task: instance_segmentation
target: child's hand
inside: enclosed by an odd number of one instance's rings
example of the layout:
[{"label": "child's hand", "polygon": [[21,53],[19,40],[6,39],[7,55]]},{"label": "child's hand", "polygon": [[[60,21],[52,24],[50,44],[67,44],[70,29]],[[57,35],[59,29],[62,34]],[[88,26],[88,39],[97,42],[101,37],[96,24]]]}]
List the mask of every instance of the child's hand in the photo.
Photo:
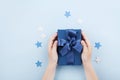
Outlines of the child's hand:
[{"label": "child's hand", "polygon": [[85,72],[86,76],[86,80],[98,80],[98,78],[91,63],[91,62],[92,48],[90,42],[84,33],[82,32],[83,41],[82,39],[81,43],[83,46],[82,59],[83,65]]},{"label": "child's hand", "polygon": [[58,57],[57,54],[57,42],[56,37],[57,39],[57,33],[56,33],[50,38],[48,46],[49,59],[49,62],[46,70],[44,75],[43,76],[42,80],[54,80],[55,73],[57,64]]},{"label": "child's hand", "polygon": [[52,65],[57,65],[58,56],[57,53],[57,42],[56,37],[57,39],[57,33],[56,33],[52,35],[49,41],[48,46],[49,60],[49,64]]},{"label": "child's hand", "polygon": [[82,39],[81,43],[83,46],[82,59],[83,65],[87,64],[88,62],[88,64],[91,63],[91,58],[92,48],[90,42],[84,33],[82,32],[83,41]]}]

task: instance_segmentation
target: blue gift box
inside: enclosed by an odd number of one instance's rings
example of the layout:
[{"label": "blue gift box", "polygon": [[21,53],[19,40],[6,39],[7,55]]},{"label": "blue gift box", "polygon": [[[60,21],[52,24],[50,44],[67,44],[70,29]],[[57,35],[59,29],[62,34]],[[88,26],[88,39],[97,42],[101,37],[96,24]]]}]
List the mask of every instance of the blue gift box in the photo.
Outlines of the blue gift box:
[{"label": "blue gift box", "polygon": [[58,32],[58,46],[57,50],[58,54],[58,65],[81,65],[82,63],[81,57],[82,47],[81,42],[82,38],[81,33],[81,29],[65,29],[63,30],[59,29]]}]

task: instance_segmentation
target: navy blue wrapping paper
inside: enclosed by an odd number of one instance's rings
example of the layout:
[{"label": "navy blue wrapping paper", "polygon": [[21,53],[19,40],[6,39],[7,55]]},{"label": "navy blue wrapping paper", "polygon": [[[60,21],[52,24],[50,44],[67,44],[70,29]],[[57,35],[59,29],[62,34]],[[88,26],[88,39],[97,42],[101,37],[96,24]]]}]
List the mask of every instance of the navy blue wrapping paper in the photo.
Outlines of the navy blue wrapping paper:
[{"label": "navy blue wrapping paper", "polygon": [[81,34],[81,30],[79,29],[67,29],[63,30],[58,30],[58,46],[57,50],[58,54],[58,65],[81,65],[82,63],[81,57],[82,47],[81,43],[80,43],[82,38]]}]

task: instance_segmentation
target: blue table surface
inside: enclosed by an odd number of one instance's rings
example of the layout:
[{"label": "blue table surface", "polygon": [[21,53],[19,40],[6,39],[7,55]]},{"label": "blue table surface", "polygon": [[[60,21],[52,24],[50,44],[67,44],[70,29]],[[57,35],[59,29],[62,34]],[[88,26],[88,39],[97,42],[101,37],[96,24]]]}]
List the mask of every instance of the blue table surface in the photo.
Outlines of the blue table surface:
[{"label": "blue table surface", "polygon": [[[49,37],[59,29],[82,29],[86,34],[90,40],[93,48],[92,59],[92,63],[95,70],[99,78],[99,80],[120,80],[120,25],[120,4],[119,6],[120,1],[118,0],[0,0],[0,80],[41,80],[41,79],[46,68],[48,63],[48,58],[47,45]],[[55,80],[85,80],[85,75],[83,66],[58,66],[56,71]],[[101,46],[98,50],[95,46],[96,42],[100,42]],[[95,60],[98,55],[101,60],[98,64]],[[64,15],[66,11],[70,11],[70,15],[64,16],[66,15]]]}]

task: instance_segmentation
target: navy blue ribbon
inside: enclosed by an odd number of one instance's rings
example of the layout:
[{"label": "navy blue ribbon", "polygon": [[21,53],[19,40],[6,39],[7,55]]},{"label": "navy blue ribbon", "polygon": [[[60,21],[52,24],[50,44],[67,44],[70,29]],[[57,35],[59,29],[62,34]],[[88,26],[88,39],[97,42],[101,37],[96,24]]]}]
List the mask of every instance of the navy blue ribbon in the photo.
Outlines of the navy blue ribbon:
[{"label": "navy blue ribbon", "polygon": [[66,36],[65,34],[66,38],[67,39],[58,39],[58,46],[61,46],[63,48],[58,52],[62,55],[60,56],[65,56],[66,54],[67,60],[67,64],[74,64],[74,57],[75,53],[74,55],[74,50],[78,53],[76,54],[80,54],[80,53],[82,49],[81,48],[80,39],[77,39],[77,31],[73,30],[66,30]]}]

